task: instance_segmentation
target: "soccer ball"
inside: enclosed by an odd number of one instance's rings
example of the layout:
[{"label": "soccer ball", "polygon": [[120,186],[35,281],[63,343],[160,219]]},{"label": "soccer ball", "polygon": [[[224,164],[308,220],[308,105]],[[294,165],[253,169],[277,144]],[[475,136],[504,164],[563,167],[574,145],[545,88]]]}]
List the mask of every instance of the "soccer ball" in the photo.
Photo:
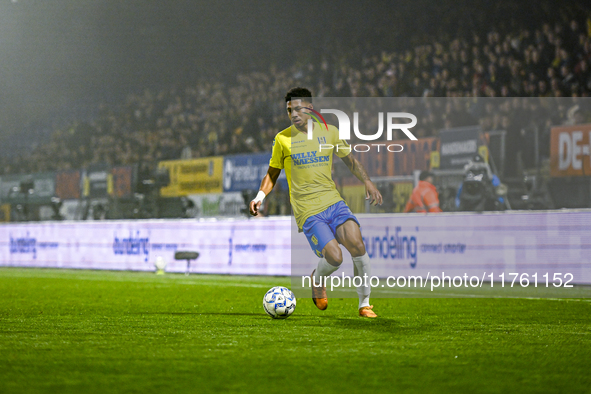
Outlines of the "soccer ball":
[{"label": "soccer ball", "polygon": [[275,319],[284,319],[290,316],[296,308],[296,299],[292,291],[285,287],[280,286],[276,286],[267,291],[263,299],[263,308],[268,315]]}]

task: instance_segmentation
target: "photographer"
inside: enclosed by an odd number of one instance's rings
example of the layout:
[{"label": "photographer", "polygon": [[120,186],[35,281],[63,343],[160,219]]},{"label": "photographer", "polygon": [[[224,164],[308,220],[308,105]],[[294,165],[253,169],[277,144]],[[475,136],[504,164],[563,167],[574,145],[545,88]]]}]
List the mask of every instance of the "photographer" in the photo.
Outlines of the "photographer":
[{"label": "photographer", "polygon": [[456,197],[456,208],[461,211],[492,211],[505,210],[505,203],[503,195],[506,193],[506,187],[495,174],[493,174],[489,166],[480,155],[476,155],[464,168],[464,179],[458,190]]}]

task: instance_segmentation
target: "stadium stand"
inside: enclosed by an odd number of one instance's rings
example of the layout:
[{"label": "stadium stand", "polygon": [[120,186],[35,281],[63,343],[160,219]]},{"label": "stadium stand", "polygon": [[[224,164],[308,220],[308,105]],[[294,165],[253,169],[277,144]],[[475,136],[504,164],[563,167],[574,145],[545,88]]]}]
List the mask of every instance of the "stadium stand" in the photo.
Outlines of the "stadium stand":
[{"label": "stadium stand", "polygon": [[[207,79],[190,85],[130,94],[123,105],[116,109],[103,105],[99,108],[97,117],[88,122],[78,121],[54,131],[49,139],[22,155],[0,158],[0,174],[22,174],[83,168],[100,163],[113,166],[243,153],[266,151],[275,133],[285,126],[285,114],[277,103],[287,86],[309,85],[318,97],[588,97],[591,90],[591,20],[584,17],[567,21],[558,18],[532,27],[524,25],[500,30],[482,28],[455,36],[432,39],[403,51],[389,51],[386,47],[364,55],[352,61],[350,51],[341,51],[336,47],[317,61],[282,69],[271,65],[268,70],[238,74],[233,81]],[[578,123],[590,122],[588,111],[573,112],[571,107],[559,106],[553,111],[523,104],[517,119],[509,109],[482,117],[479,122],[484,131],[502,129],[507,130],[505,176],[521,176],[524,169],[538,167],[549,159],[549,125],[568,124],[576,114]],[[467,120],[453,114],[454,108],[438,108],[448,114],[433,117],[415,131],[419,138],[436,136],[441,128],[464,125]],[[538,149],[527,143],[528,124],[533,122],[540,131]],[[513,107],[521,107],[516,100]]]}]

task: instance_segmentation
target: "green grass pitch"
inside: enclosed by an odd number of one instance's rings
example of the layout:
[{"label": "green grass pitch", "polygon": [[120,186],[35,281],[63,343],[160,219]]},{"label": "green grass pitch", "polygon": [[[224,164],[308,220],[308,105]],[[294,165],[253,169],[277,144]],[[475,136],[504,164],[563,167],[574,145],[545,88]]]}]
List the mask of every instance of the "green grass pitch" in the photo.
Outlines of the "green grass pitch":
[{"label": "green grass pitch", "polygon": [[380,319],[368,320],[357,317],[356,299],[331,299],[325,312],[317,311],[310,299],[299,299],[295,313],[287,320],[272,320],[263,311],[262,298],[266,290],[275,285],[289,286],[289,278],[195,275],[156,275],[152,273],[0,268],[0,393],[208,393],[235,392],[272,393],[281,392],[322,393],[377,392],[466,393],[591,392],[591,303],[587,300],[481,299],[373,299]]}]

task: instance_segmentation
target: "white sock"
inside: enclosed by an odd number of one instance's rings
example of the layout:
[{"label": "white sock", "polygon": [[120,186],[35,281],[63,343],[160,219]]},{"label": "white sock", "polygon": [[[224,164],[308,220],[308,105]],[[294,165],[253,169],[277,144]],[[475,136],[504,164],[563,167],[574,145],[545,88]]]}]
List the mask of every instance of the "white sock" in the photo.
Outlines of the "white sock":
[{"label": "white sock", "polygon": [[314,273],[314,281],[313,285],[319,286],[324,283],[324,277],[329,276],[339,268],[329,264],[325,258],[321,258],[318,263],[318,265]]},{"label": "white sock", "polygon": [[369,293],[367,296],[363,295],[359,295],[359,308],[370,306],[370,301],[369,303],[370,297]]},{"label": "white sock", "polygon": [[363,256],[353,257],[355,276],[359,276],[363,279],[364,275],[367,275],[367,282],[362,284],[361,286],[357,287],[357,291],[359,298],[359,308],[370,306],[369,300],[371,291],[370,281],[371,275],[371,270],[369,257],[366,252]]}]

